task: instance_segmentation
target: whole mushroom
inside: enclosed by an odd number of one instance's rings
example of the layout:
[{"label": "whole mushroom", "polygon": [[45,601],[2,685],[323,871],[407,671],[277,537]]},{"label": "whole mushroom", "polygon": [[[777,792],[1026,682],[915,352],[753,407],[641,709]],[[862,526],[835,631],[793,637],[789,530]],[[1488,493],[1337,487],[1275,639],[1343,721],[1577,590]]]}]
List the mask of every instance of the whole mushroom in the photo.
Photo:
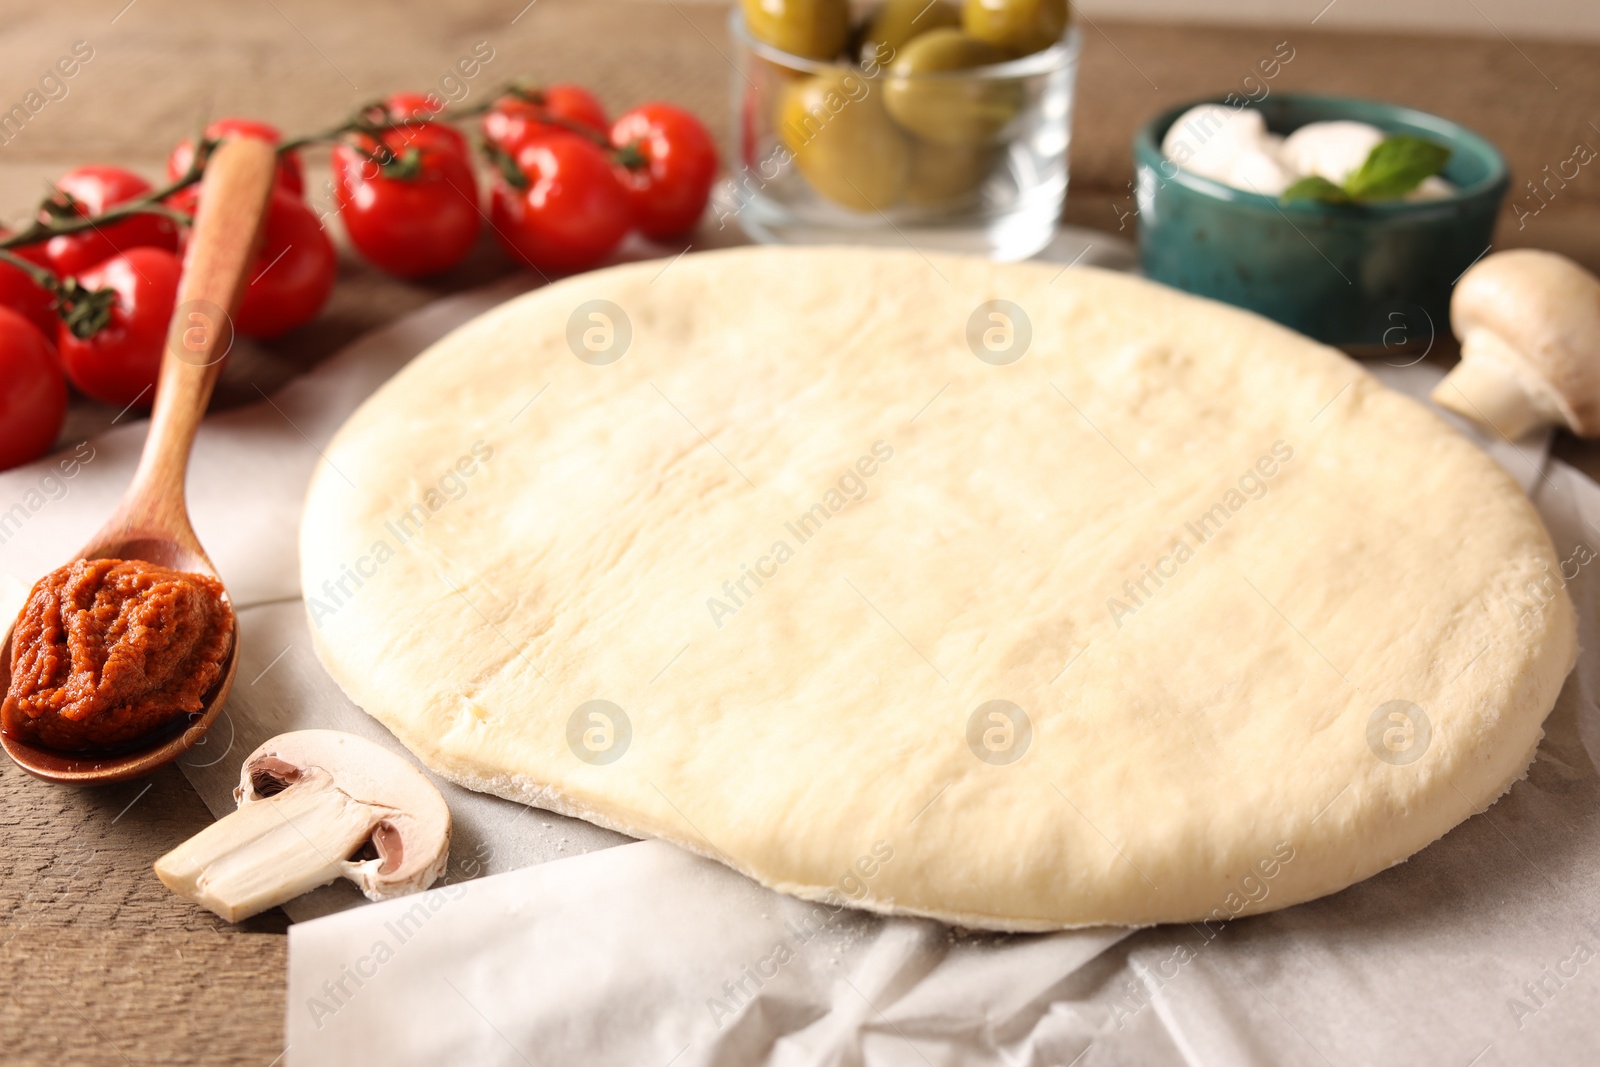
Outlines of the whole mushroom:
[{"label": "whole mushroom", "polygon": [[282,734],[261,745],[244,762],[235,796],[239,808],[159,859],[154,866],[158,878],[174,892],[235,923],[343,876],[356,883],[370,900],[381,900],[427,889],[445,869],[451,833],[450,811],[438,789],[411,763],[376,744],[354,735],[330,730],[306,730]]},{"label": "whole mushroom", "polygon": [[1563,256],[1538,250],[1515,250],[1490,255],[1468,270],[1456,285],[1451,304],[1451,322],[1461,345],[1461,361],[1432,392],[1434,402],[1514,441],[1543,426],[1563,425],[1582,438],[1600,436],[1600,278]]}]

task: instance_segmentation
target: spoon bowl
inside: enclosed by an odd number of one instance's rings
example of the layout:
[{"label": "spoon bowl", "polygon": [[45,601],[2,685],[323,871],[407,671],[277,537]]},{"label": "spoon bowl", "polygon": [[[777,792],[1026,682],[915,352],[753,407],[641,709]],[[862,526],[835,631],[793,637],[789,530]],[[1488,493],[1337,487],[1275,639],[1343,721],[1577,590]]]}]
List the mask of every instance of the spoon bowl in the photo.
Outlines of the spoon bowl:
[{"label": "spoon bowl", "polygon": [[[256,140],[236,140],[221,144],[208,163],[176,307],[162,363],[148,435],[134,478],[112,518],[74,559],[133,559],[221,580],[190,525],[184,491],[190,448],[233,336],[231,317],[243,292],[246,271],[254,257],[277,164],[272,146]],[[221,712],[237,670],[239,647],[238,620],[234,613],[229,649],[218,681],[203,695],[201,710],[118,749],[71,753],[42,747],[0,732],[0,746],[20,768],[42,780],[71,785],[109,784],[147,775],[180,757],[200,741]],[[8,628],[0,655],[0,694],[10,690],[15,624]]]},{"label": "spoon bowl", "polygon": [[[218,681],[203,695],[201,711],[181,717],[148,737],[114,749],[91,752],[64,752],[40,746],[0,733],[0,745],[18,766],[36,777],[60,784],[83,785],[108,784],[142,777],[175,760],[199,743],[221,712],[236,674],[239,648],[238,623],[235,614],[229,649]],[[221,579],[192,533],[187,534],[192,546],[152,530],[137,531],[135,535],[119,539],[108,528],[76,557],[87,560],[107,558],[144,561],[177,570]],[[0,692],[10,689],[13,625],[0,649]],[[225,591],[222,598],[234,607]]]}]

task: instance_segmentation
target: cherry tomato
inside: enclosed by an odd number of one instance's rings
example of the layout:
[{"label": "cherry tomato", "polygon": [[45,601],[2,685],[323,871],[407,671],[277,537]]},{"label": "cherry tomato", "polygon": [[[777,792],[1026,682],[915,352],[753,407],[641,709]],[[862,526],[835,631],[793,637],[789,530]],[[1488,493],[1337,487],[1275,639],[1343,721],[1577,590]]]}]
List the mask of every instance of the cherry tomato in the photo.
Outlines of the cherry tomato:
[{"label": "cherry tomato", "polygon": [[[48,339],[55,336],[58,320],[53,309],[53,295],[36,282],[25,270],[0,260],[0,306],[17,312],[33,323]],[[15,255],[37,263],[43,259],[42,251],[36,245],[12,250]],[[0,238],[8,234],[0,227]]]},{"label": "cherry tomato", "polygon": [[[198,183],[185,187],[165,198],[164,203],[171,208],[185,213],[192,217],[196,215],[198,208],[200,187]],[[189,235],[189,231],[185,230],[180,237],[180,252],[186,250]]]},{"label": "cherry tomato", "polygon": [[[454,148],[463,159],[470,162],[472,155],[468,139],[460,130],[446,122],[431,121],[444,107],[444,102],[432,93],[399,92],[390,95],[385,102],[388,113],[398,118],[415,118],[423,120],[409,125],[404,130],[427,130],[436,138],[441,138]],[[391,143],[391,148],[399,151],[399,146]]]},{"label": "cherry tomato", "polygon": [[[273,144],[282,143],[282,134],[276,127],[261,121],[239,117],[226,117],[208,123],[203,134],[208,139],[223,139],[233,136],[261,139]],[[275,184],[297,195],[302,195],[304,187],[303,171],[298,153],[290,152],[279,155]],[[194,157],[194,142],[186,138],[174,147],[167,160],[167,173],[170,179],[177,179],[187,173]]]},{"label": "cherry tomato", "polygon": [[[43,244],[44,260],[55,273],[63,277],[77,274],[119,253],[144,246],[173,251],[178,248],[178,227],[171,219],[152,214],[132,217],[122,221],[72,234],[53,237]],[[77,202],[79,214],[97,215],[148,192],[153,186],[138,175],[118,167],[91,165],[73,169],[57,180],[56,187]]]},{"label": "cherry tomato", "polygon": [[67,390],[54,347],[25,317],[0,306],[0,471],[34,460],[49,450],[59,434],[64,421],[67,403]]},{"label": "cherry tomato", "polygon": [[553,116],[584,125],[604,134],[609,124],[609,119],[603,105],[590,91],[578,85],[567,83],[557,83],[544,88],[539,95],[545,109]]},{"label": "cherry tomato", "polygon": [[544,106],[552,115],[585,125],[599,132],[604,132],[610,123],[603,105],[590,91],[578,85],[567,83],[558,83],[545,88],[541,94]]},{"label": "cherry tomato", "polygon": [[337,268],[337,252],[314,212],[297,196],[282,188],[274,189],[265,222],[261,250],[249,271],[248,280],[234,324],[240,334],[263,339],[277,337],[315,317],[333,290]]},{"label": "cherry tomato", "polygon": [[385,100],[385,105],[391,114],[399,118],[415,118],[430,121],[447,106],[437,95],[431,92],[426,93],[402,91],[390,94]]},{"label": "cherry tomato", "polygon": [[[337,253],[318,216],[302,199],[279,186],[273,191],[263,226],[262,247],[247,276],[247,283],[234,324],[241,334],[261,338],[273,338],[314,317],[331,292],[337,269]],[[199,208],[200,186],[192,184],[166,198],[167,205],[194,216]],[[183,242],[186,251],[190,231],[185,232]]]},{"label": "cherry tomato", "polygon": [[180,259],[170,251],[153,248],[135,248],[115,256],[79,276],[82,284],[89,290],[109,289],[116,295],[108,324],[88,338],[78,338],[64,321],[60,324],[57,343],[62,365],[70,381],[91,398],[120,407],[137,403],[142,409],[151,407],[168,327],[175,306],[181,269]]},{"label": "cherry tomato", "polygon": [[391,162],[383,166],[369,156],[379,148],[370,138],[359,143],[341,142],[334,148],[335,194],[348,235],[359,252],[376,267],[403,278],[418,278],[444,271],[458,264],[472,249],[481,227],[476,178],[471,165],[442,129],[430,123],[386,132],[382,139]]},{"label": "cherry tomato", "polygon": [[603,106],[588,90],[574,84],[555,84],[536,91],[533,100],[510,96],[499,99],[483,119],[483,130],[488,141],[513,157],[533,138],[554,129],[569,129],[561,124],[547,121],[552,118],[585,127],[603,135],[608,132],[610,124]]},{"label": "cherry tomato", "polygon": [[718,156],[709,131],[693,114],[667,103],[645,103],[623,114],[610,131],[612,143],[620,149],[634,149],[645,159],[642,166],[621,168],[621,177],[633,203],[635,223],[645,236],[655,238],[674,237],[692,228],[704,213],[718,168]]},{"label": "cherry tomato", "polygon": [[515,188],[503,178],[496,181],[492,201],[492,222],[503,245],[512,256],[539,270],[578,271],[595,265],[618,245],[631,227],[630,204],[607,153],[584,136],[554,131],[532,141],[519,152],[515,163],[528,182],[524,188]]},{"label": "cherry tomato", "polygon": [[485,139],[492,145],[511,155],[533,135],[548,132],[551,128],[549,124],[544,122],[545,112],[537,104],[516,98],[507,97],[497,101],[483,119],[482,128]]}]

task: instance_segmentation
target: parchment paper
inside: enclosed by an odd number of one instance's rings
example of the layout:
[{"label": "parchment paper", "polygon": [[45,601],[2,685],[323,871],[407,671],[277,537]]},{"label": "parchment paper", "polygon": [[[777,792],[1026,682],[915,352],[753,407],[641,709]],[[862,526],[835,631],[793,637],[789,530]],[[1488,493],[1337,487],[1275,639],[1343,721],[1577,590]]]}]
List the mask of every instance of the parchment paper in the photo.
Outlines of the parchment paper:
[{"label": "parchment paper", "polygon": [[[372,906],[342,883],[290,904],[291,927],[287,1063],[813,1064],[1468,1064],[1586,1062],[1600,1027],[1599,845],[1600,719],[1594,703],[1600,656],[1586,654],[1562,694],[1528,781],[1409,862],[1333,897],[1246,921],[1137,931],[1106,929],[1027,937],[975,936],[924,921],[878,919],[774,895],[709,861],[442,783],[458,831],[447,878],[426,896]],[[240,606],[242,667],[229,708],[183,768],[215,814],[231,811],[239,761],[262,740],[286,729],[320,726],[354,731],[404,752],[385,730],[350,704],[314,661],[299,596],[295,547],[301,498],[324,443],[363,398],[439,335],[524,288],[514,281],[439,303],[368,337],[259,405],[207,420],[196,446],[189,491],[195,524]],[[115,429],[78,449],[70,478],[58,458],[0,475],[0,611],[15,611],[33,578],[60,563],[91,534],[125,487],[145,433],[142,421]],[[1468,432],[1531,491],[1565,559],[1579,544],[1600,552],[1600,487],[1546,455],[1544,439],[1515,448]],[[1599,590],[1590,564],[1568,586],[1580,610],[1582,647],[1595,650]],[[1439,376],[1436,368],[1370,366],[1391,385],[1421,397]],[[1124,253],[1101,239],[1065,238],[1051,258],[1088,263]]]}]

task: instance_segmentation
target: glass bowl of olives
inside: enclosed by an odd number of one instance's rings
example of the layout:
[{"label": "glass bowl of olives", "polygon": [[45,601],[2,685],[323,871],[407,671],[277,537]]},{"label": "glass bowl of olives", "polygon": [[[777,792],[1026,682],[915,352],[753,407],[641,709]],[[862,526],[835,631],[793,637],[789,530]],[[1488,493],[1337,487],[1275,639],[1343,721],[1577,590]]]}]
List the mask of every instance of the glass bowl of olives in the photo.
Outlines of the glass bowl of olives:
[{"label": "glass bowl of olives", "polygon": [[867,7],[844,0],[741,0],[730,17],[736,72],[732,82],[738,157],[715,205],[720,226],[735,218],[753,240],[790,244],[883,244],[979,254],[1002,260],[1026,259],[1050,244],[1060,220],[1067,190],[1070,115],[1080,43],[1067,0],[882,0]]}]

